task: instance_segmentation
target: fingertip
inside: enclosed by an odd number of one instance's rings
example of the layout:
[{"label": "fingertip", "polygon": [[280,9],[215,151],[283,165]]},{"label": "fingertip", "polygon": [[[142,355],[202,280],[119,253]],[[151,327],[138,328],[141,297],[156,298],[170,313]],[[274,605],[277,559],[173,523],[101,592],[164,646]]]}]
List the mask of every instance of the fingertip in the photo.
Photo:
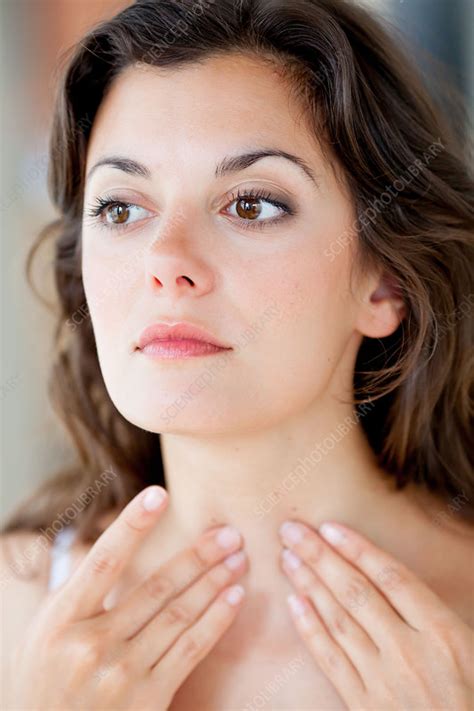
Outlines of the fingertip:
[{"label": "fingertip", "polygon": [[224,596],[227,602],[233,607],[238,605],[242,600],[245,594],[245,588],[240,584],[235,584],[229,588],[224,592]]},{"label": "fingertip", "polygon": [[155,511],[160,507],[167,497],[167,493],[164,488],[156,485],[154,485],[147,488],[143,493],[142,500],[142,504],[143,508],[147,511]]}]

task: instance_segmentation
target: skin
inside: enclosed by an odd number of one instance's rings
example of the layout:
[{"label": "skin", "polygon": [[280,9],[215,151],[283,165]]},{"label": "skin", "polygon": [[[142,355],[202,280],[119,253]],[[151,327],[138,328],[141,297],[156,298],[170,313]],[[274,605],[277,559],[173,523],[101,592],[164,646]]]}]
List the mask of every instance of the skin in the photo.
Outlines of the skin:
[{"label": "skin", "polygon": [[[110,593],[111,610],[158,566],[211,527],[229,523],[242,533],[248,566],[242,579],[246,592],[237,620],[180,686],[169,708],[173,711],[195,707],[218,710],[230,702],[243,707],[262,691],[263,679],[269,680],[296,659],[301,660],[298,672],[272,693],[272,703],[283,708],[381,708],[380,687],[355,687],[353,677],[325,664],[329,642],[333,661],[347,642],[325,632],[315,589],[337,598],[341,584],[350,588],[355,574],[371,577],[360,563],[395,566],[403,585],[409,570],[416,582],[405,593],[420,619],[449,619],[453,624],[453,638],[438,637],[442,654],[462,657],[462,664],[442,668],[459,690],[453,709],[465,709],[469,683],[464,672],[468,631],[473,615],[466,593],[473,581],[467,564],[473,533],[468,526],[434,522],[447,503],[411,486],[399,492],[378,465],[349,403],[356,355],[363,336],[382,338],[393,332],[405,314],[403,305],[392,293],[380,271],[351,278],[356,236],[330,260],[331,245],[350,230],[355,215],[348,193],[323,154],[284,78],[255,58],[229,55],[178,70],[130,67],[114,83],[95,119],[88,150],[86,173],[105,156],[119,154],[148,165],[152,178],[129,175],[112,167],[99,167],[86,182],[83,231],[83,275],[101,369],[110,397],[123,416],[139,427],[160,434],[169,498],[165,513],[128,558]],[[137,338],[145,327],[163,318],[194,321],[233,347],[205,387],[188,391],[218,359],[214,356],[176,361],[156,361],[134,351]],[[396,670],[412,642],[403,619],[394,618],[397,601],[374,606],[374,594],[347,636],[368,679]],[[261,229],[242,227],[232,196],[239,189],[263,188],[294,208],[295,215]],[[215,177],[215,165],[225,157],[261,147],[276,148],[303,158],[317,179],[317,185],[294,162],[269,156],[236,173]],[[371,553],[347,566],[345,549],[334,553],[316,530],[328,519],[345,524]],[[109,194],[134,204],[126,229],[116,233],[86,215],[98,198]],[[324,546],[325,578],[317,556],[280,538],[279,527],[287,518],[308,525],[314,545]],[[367,657],[364,624],[369,618],[383,640],[397,639],[400,648],[391,647],[392,656]],[[291,590],[306,593],[315,637],[287,610],[286,599]],[[408,702],[425,703],[437,692],[414,674],[406,690]],[[307,585],[282,563],[282,550],[290,547],[304,559]],[[263,327],[240,348],[244,336],[264,315]],[[431,662],[429,635],[420,642],[420,656]],[[261,221],[281,214],[263,200]],[[313,463],[297,470],[297,465],[312,454]],[[115,520],[116,512],[103,522],[105,527]],[[341,436],[340,423],[350,423]]]},{"label": "skin", "polygon": [[298,522],[285,522],[280,529],[281,538],[288,547],[283,549],[281,558],[283,569],[298,592],[287,597],[299,633],[314,658],[340,693],[349,709],[373,709],[428,708],[471,709],[473,700],[473,630],[406,567],[355,531],[328,521],[319,526],[319,534],[310,527]]},{"label": "skin", "polygon": [[35,616],[24,640],[15,648],[13,680],[9,681],[7,708],[39,709],[66,708],[163,710],[168,709],[177,689],[232,622],[242,600],[242,590],[231,584],[246,569],[241,553],[242,538],[220,528],[207,531],[190,546],[169,560],[129,593],[120,606],[109,607],[104,600],[130,558],[165,509],[167,500],[166,490],[150,486],[133,499],[107,528],[83,558],[65,584],[52,592]]},{"label": "skin", "polygon": [[[162,528],[149,538],[129,575],[144,575],[154,551],[166,540],[170,551],[204,526],[229,522],[243,532],[251,561],[246,608],[218,648],[222,654],[235,654],[236,645],[252,635],[256,644],[270,637],[274,651],[289,629],[280,609],[288,587],[276,566],[281,546],[275,531],[285,518],[296,518],[317,525],[328,517],[358,528],[426,575],[433,573],[433,561],[419,560],[412,543],[414,534],[441,538],[439,531],[431,531],[410,494],[396,492],[378,467],[348,403],[355,360],[363,335],[378,338],[391,334],[404,316],[403,304],[386,287],[380,271],[350,281],[356,239],[350,241],[331,261],[326,255],[340,235],[349,233],[355,215],[346,189],[324,157],[283,77],[253,58],[231,55],[177,71],[130,68],[119,78],[101,106],[94,124],[87,159],[87,171],[106,155],[123,154],[149,166],[152,178],[132,177],[112,167],[99,167],[86,186],[85,205],[106,192],[136,201],[139,206],[120,235],[86,221],[83,233],[83,276],[103,374],[111,398],[125,417],[138,426],[160,434],[170,503]],[[211,382],[180,408],[172,407],[212,362],[214,357],[165,362],[142,358],[130,349],[143,327],[165,317],[197,321],[234,348]],[[261,230],[243,228],[230,198],[240,188],[266,188],[295,209],[296,214]],[[238,154],[248,147],[273,147],[304,157],[317,179],[317,185],[292,162],[268,156],[242,171],[215,179],[214,167],[225,156]],[[298,462],[348,417],[354,426],[274,505],[269,497]],[[243,334],[270,306],[275,315],[245,347],[237,348]],[[263,201],[260,221],[280,213]],[[104,288],[118,271],[120,288]]]}]

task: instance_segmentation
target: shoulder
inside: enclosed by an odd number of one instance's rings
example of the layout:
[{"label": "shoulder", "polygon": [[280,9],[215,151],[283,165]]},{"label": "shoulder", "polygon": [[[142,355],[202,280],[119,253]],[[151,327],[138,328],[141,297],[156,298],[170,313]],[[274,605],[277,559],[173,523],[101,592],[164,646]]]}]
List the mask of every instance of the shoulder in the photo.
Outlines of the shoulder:
[{"label": "shoulder", "polygon": [[0,587],[2,594],[2,598],[16,601],[19,594],[23,602],[27,599],[33,602],[40,600],[47,588],[50,560],[51,542],[44,536],[36,532],[26,531],[20,531],[0,535]]},{"label": "shoulder", "polygon": [[[53,539],[40,533],[25,530],[0,535],[0,588],[3,610],[8,609],[8,624],[18,626],[28,621],[48,595],[48,588],[52,561]],[[93,545],[78,539],[75,534],[70,538],[66,535],[58,545],[62,550],[67,549],[67,553],[70,558],[72,572]],[[99,536],[118,515],[119,511],[115,510],[102,515],[99,519]]]},{"label": "shoulder", "polygon": [[[463,516],[467,498],[455,497],[449,500],[425,492],[417,496],[418,513],[420,524],[416,537],[416,556],[426,558],[426,562],[420,563],[420,567],[425,570],[426,576],[442,599],[470,626],[474,629],[474,600],[471,593],[474,588],[474,568],[472,564],[472,553],[474,542],[474,522],[471,515]],[[428,557],[425,551],[429,551]]]},{"label": "shoulder", "polygon": [[[0,589],[2,641],[0,693],[0,708],[10,708],[8,699],[14,666],[15,652],[24,641],[35,617],[49,598],[49,583],[52,559],[52,540],[37,532],[19,531],[0,535]],[[74,540],[68,546],[72,573],[92,545]]]},{"label": "shoulder", "polygon": [[441,543],[437,552],[440,559],[444,559],[444,579],[440,586],[441,590],[445,592],[446,601],[465,623],[474,629],[474,598],[472,594],[474,587],[474,570],[472,553],[474,542],[474,529],[470,522],[458,520],[452,524],[448,530],[443,530]]},{"label": "shoulder", "polygon": [[8,680],[11,676],[13,657],[16,645],[20,643],[27,631],[29,624],[46,597],[48,580],[51,543],[39,534],[29,531],[23,531],[0,535],[0,581],[2,641],[1,678],[2,697],[7,692]]}]

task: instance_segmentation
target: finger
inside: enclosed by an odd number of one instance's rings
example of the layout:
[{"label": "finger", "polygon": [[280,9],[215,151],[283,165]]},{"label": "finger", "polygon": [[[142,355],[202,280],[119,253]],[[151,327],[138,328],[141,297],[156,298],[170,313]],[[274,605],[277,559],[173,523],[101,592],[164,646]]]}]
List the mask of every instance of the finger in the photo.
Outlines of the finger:
[{"label": "finger", "polygon": [[336,643],[340,645],[361,676],[366,679],[368,674],[372,674],[379,657],[379,651],[375,644],[363,629],[341,605],[319,577],[291,550],[283,548],[280,560],[283,570],[286,574],[298,593],[307,597],[313,604],[327,631]]},{"label": "finger", "polygon": [[192,627],[211,604],[223,588],[237,581],[247,568],[247,559],[244,552],[241,550],[230,555],[222,562],[218,564],[177,597],[170,600],[140,632],[130,640],[133,655],[136,667],[142,669],[151,668],[166,652],[188,628]]},{"label": "finger", "polygon": [[354,702],[365,692],[365,686],[359,673],[344,651],[331,637],[309,600],[303,595],[293,593],[288,596],[287,600],[291,615],[300,636],[317,664],[333,684],[344,700],[353,707]]},{"label": "finger", "polygon": [[62,619],[71,621],[85,619],[99,612],[103,612],[102,600],[108,593],[136,549],[144,539],[165,509],[165,503],[168,499],[166,491],[160,486],[149,486],[129,502],[116,518],[95,542],[77,568],[66,582],[57,592],[54,598],[55,611],[59,610]]},{"label": "finger", "polygon": [[394,557],[381,549],[362,535],[345,526],[331,522],[320,525],[320,534],[333,546],[337,553],[363,572],[390,602],[399,615],[412,627],[417,630],[431,629],[435,620],[444,620],[449,621],[452,617],[452,613],[439,596],[422,581],[407,567]]},{"label": "finger", "polygon": [[200,536],[195,544],[182,551],[162,565],[132,591],[125,599],[109,612],[110,618],[110,626],[120,639],[128,639],[138,632],[170,599],[174,598],[218,562],[224,559],[227,555],[240,549],[242,545],[242,538],[238,530],[230,526],[225,526],[209,530]]},{"label": "finger", "polygon": [[201,660],[209,653],[230,626],[239,611],[244,594],[244,588],[240,585],[235,585],[222,591],[199,619],[194,626],[184,632],[162,658],[157,661],[150,671],[150,677],[161,688],[171,688],[173,693],[184,681]]},{"label": "finger", "polygon": [[280,531],[285,545],[299,555],[302,560],[320,577],[341,604],[362,627],[380,650],[386,645],[387,637],[395,637],[399,626],[405,624],[389,603],[364,575],[333,550],[314,530],[300,522],[292,522],[291,526],[283,525]]}]

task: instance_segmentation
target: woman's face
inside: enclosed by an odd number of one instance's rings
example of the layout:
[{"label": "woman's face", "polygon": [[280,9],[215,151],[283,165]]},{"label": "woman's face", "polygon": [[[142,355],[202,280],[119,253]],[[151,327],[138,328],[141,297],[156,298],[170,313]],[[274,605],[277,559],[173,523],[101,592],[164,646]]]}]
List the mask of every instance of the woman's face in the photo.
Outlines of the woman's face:
[{"label": "woman's face", "polygon": [[[96,116],[88,150],[86,176],[99,160],[118,157],[132,160],[147,168],[135,175],[110,165],[98,166],[86,181],[83,229],[83,277],[102,373],[112,401],[125,418],[144,429],[155,432],[206,433],[241,431],[276,423],[327,397],[349,392],[361,326],[369,308],[365,296],[357,297],[350,291],[349,277],[355,242],[347,239],[355,216],[348,195],[343,192],[302,120],[302,113],[287,84],[264,63],[248,57],[229,55],[177,70],[129,67],[115,82]],[[155,358],[135,348],[143,328],[160,321],[192,321],[234,349],[216,354],[176,359]],[[231,159],[265,149],[282,151],[304,160],[309,172],[288,158],[268,156],[236,166]],[[112,205],[94,219],[88,214],[98,203],[111,197],[132,207]],[[242,199],[248,193],[265,197]],[[228,168],[215,171],[224,160]]]}]

